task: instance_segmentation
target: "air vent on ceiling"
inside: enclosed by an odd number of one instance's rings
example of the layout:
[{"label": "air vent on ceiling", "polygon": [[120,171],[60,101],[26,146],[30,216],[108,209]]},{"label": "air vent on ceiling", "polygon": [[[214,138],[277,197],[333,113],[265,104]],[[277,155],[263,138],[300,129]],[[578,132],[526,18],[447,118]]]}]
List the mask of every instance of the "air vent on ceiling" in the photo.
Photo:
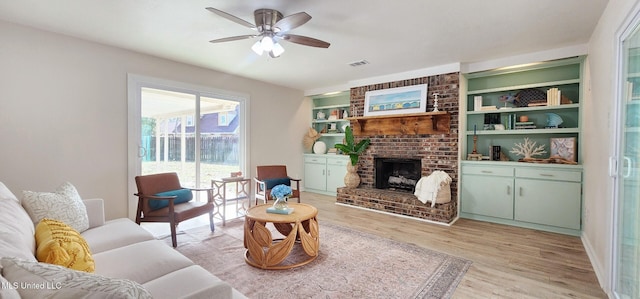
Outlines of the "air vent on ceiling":
[{"label": "air vent on ceiling", "polygon": [[364,65],[369,64],[369,62],[365,60],[361,60],[357,61],[349,63],[350,66],[355,67],[361,66]]}]

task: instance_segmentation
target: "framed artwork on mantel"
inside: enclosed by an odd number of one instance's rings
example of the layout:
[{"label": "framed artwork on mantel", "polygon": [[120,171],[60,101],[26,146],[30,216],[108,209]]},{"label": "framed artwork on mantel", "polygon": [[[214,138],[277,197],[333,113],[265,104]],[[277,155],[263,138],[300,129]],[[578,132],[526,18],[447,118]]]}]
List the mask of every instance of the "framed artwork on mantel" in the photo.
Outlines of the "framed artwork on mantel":
[{"label": "framed artwork on mantel", "polygon": [[420,85],[416,85],[396,88],[371,91],[367,91],[365,95],[364,116],[371,116],[388,115],[414,113],[427,112],[427,84],[422,84]]}]

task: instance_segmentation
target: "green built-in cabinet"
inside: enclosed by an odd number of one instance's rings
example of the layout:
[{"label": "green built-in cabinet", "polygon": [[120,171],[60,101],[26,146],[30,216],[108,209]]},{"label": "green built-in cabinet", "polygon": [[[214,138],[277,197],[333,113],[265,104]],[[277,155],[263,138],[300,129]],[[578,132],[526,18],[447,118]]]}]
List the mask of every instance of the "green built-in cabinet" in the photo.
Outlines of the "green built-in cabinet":
[{"label": "green built-in cabinet", "polygon": [[312,154],[304,154],[304,166],[305,178],[304,183],[305,191],[330,195],[337,195],[337,188],[344,186],[344,178],[346,174],[346,166],[349,161],[349,157],[345,155],[325,154],[326,155]]},{"label": "green built-in cabinet", "polygon": [[[579,235],[581,230],[582,210],[582,169],[580,153],[581,125],[582,79],[584,56],[474,73],[464,75],[466,89],[461,92],[466,100],[463,110],[464,126],[462,132],[460,193],[461,217],[525,227],[574,235]],[[574,154],[577,165],[561,164],[549,164],[518,162],[519,156],[511,151],[517,143],[523,143],[525,137],[539,145],[544,145],[546,154],[534,158],[549,158],[551,138],[573,138],[575,142]],[[559,105],[547,106],[528,106],[520,107],[500,100],[515,95],[524,90],[536,89],[545,95],[549,88],[557,88],[565,98],[565,102]],[[477,140],[477,153],[490,157],[491,146],[500,146],[503,161],[486,160],[478,161],[465,160],[474,148],[474,135]],[[511,129],[514,120],[524,115],[535,125],[536,129]],[[562,117],[562,124],[556,128],[547,128],[550,113]],[[482,106],[497,106],[497,110],[475,110],[475,102],[478,97],[482,97]],[[502,124],[506,130],[495,130],[495,124]]]},{"label": "green built-in cabinet", "polygon": [[[324,142],[328,151],[334,148],[335,143],[342,143],[344,138],[344,126],[351,124],[345,117],[349,117],[350,101],[350,97],[349,90],[337,93],[311,96],[312,103],[311,116],[311,127],[321,133],[321,137],[315,142]],[[349,157],[345,155],[340,155],[333,152],[328,153],[312,153],[304,154],[304,172],[305,176],[304,185],[305,191],[335,196],[337,193],[337,188],[344,186],[344,178]]]},{"label": "green built-in cabinet", "polygon": [[518,162],[502,162],[500,166],[479,161],[468,161],[462,164],[461,187],[461,217],[531,228],[573,235],[580,235],[581,226],[582,168],[578,166],[568,168],[561,165],[550,165],[541,166],[528,163],[524,165]]},{"label": "green built-in cabinet", "polygon": [[[319,95],[311,97],[312,101],[311,118],[312,118],[311,127],[315,129],[318,132],[323,132],[321,137],[318,140],[326,143],[328,149],[333,148],[335,143],[342,143],[344,136],[344,126],[349,125],[349,121],[345,118],[349,116],[350,100],[350,95],[348,91],[328,95]],[[324,114],[324,117],[319,118],[319,114]],[[334,118],[332,117],[332,113],[334,113]]]}]

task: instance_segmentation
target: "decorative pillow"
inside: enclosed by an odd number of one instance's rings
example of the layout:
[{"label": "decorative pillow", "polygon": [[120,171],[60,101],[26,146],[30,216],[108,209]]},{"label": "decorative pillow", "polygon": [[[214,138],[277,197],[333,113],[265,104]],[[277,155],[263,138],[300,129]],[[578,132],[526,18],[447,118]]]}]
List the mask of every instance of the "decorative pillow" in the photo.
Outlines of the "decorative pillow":
[{"label": "decorative pillow", "polygon": [[11,199],[16,201],[19,202],[19,201],[15,195],[1,182],[0,183],[0,199]]},{"label": "decorative pillow", "polygon": [[30,216],[35,226],[44,218],[55,219],[64,222],[79,232],[83,232],[89,228],[88,215],[84,204],[75,187],[71,183],[67,182],[59,187],[54,193],[26,191],[23,191],[22,205]]},{"label": "decorative pillow", "polygon": [[[183,188],[184,189],[179,189],[175,190],[167,191],[155,194],[155,196],[178,196],[174,200],[174,204],[177,204],[187,202],[193,199],[193,195],[191,190]],[[169,200],[149,200],[149,205],[152,210],[160,209],[168,206]]]},{"label": "decorative pillow", "polygon": [[35,230],[34,225],[30,217],[18,201],[10,198],[0,199],[0,210],[2,214],[0,218],[0,256],[18,257],[35,261],[35,240],[34,236]]},{"label": "decorative pillow", "polygon": [[271,189],[277,185],[283,184],[289,186],[290,186],[290,178],[284,177],[286,178],[279,178],[269,179],[265,179],[264,181],[267,189]]},{"label": "decorative pillow", "polygon": [[24,298],[86,298],[121,298],[125,299],[144,298],[152,298],[151,294],[139,284],[131,280],[111,278],[89,273],[68,269],[60,266],[43,263],[31,262],[13,258],[3,257],[0,261],[3,267],[2,274],[12,285],[17,285],[17,291]]},{"label": "decorative pillow", "polygon": [[36,245],[36,256],[38,261],[63,266],[72,269],[87,272],[95,272],[95,263],[93,259],[88,245],[84,238],[74,229],[60,221],[44,218],[36,227],[35,233]]}]

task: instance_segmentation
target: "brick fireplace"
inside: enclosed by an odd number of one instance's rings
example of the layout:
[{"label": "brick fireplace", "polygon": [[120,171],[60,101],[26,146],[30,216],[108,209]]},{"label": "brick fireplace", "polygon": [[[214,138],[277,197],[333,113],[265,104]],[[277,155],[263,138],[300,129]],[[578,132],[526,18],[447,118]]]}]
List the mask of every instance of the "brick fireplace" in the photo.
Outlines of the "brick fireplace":
[{"label": "brick fireplace", "polygon": [[[459,73],[455,72],[412,79],[351,88],[350,115],[355,116],[363,116],[365,93],[369,91],[415,85],[428,83],[427,107],[430,112],[433,108],[433,93],[439,93],[438,105],[439,111],[447,111],[451,116],[449,133],[443,134],[391,135],[382,135],[368,136],[371,140],[371,145],[361,157],[358,167],[358,173],[362,179],[359,187],[354,189],[344,188],[338,188],[337,203],[355,206],[438,222],[449,223],[457,217],[458,148],[459,82]],[[416,159],[421,162],[420,174],[425,177],[436,170],[441,170],[449,174],[452,179],[451,188],[452,202],[441,204],[431,207],[430,203],[424,204],[417,199],[410,190],[376,189],[376,160],[381,158],[401,160]],[[356,142],[364,137],[356,136]]]}]

